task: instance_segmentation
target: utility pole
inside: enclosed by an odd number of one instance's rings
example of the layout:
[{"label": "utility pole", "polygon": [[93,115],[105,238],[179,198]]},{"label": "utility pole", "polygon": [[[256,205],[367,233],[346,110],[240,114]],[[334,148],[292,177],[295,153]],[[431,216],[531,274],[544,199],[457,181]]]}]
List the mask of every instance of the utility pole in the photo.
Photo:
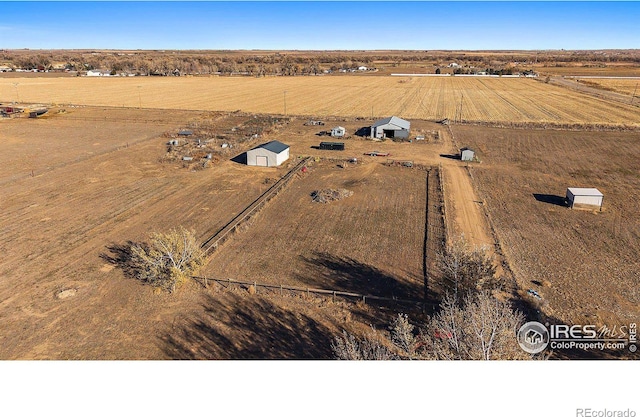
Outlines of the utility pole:
[{"label": "utility pole", "polygon": [[17,83],[13,83],[14,86],[16,90],[17,102],[21,101],[20,100],[19,96],[18,87],[19,83],[15,82]]},{"label": "utility pole", "polygon": [[633,101],[635,97],[638,87],[638,83],[637,83],[632,96],[630,104],[633,104]]}]

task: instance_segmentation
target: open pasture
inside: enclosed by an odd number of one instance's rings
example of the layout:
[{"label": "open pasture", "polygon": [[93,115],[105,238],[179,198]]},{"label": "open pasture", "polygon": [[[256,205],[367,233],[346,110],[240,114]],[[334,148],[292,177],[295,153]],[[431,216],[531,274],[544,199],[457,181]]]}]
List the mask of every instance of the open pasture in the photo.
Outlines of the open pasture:
[{"label": "open pasture", "polygon": [[580,82],[605,89],[628,95],[630,103],[633,96],[634,98],[633,102],[637,104],[640,100],[639,96],[640,94],[640,76],[633,78],[591,78],[581,79]]},{"label": "open pasture", "polygon": [[392,115],[408,118],[435,120],[446,118],[483,122],[520,123],[640,125],[640,114],[636,107],[607,101],[532,79],[517,78],[348,76],[311,76],[307,77],[130,77],[24,78],[0,79],[0,101],[7,102],[19,99],[24,102],[67,103],[101,106],[230,111],[241,110],[245,112],[325,116],[334,115],[348,117],[384,117]]},{"label": "open pasture", "polygon": [[[150,231],[164,231],[181,225],[196,232],[199,240],[210,234],[261,193],[265,177],[277,172],[254,171],[230,161],[205,171],[192,172],[158,161],[167,149],[161,131],[181,128],[192,113],[169,114],[161,126],[154,122],[158,115],[129,110],[128,117],[137,120],[125,124],[111,111],[102,112],[102,121],[94,121],[96,109],[77,109],[74,113],[61,114],[49,119],[14,119],[1,121],[5,150],[0,155],[0,198],[2,202],[0,282],[0,358],[138,358],[161,357],[158,341],[148,335],[165,326],[164,318],[179,310],[180,302],[158,297],[147,287],[128,279],[107,258],[118,256],[108,248],[112,245],[125,245],[128,240],[142,241]],[[34,175],[13,175],[35,165],[15,164],[16,154],[37,166]],[[55,295],[64,290],[74,290],[75,298],[58,299]],[[182,299],[196,296],[185,294]]]},{"label": "open pasture", "polygon": [[[637,320],[640,314],[640,273],[638,269],[637,255],[640,250],[640,225],[638,218],[637,202],[640,197],[640,176],[637,170],[640,148],[637,134],[628,132],[581,132],[503,129],[455,126],[453,130],[459,143],[472,147],[477,151],[482,164],[470,164],[473,177],[495,226],[498,237],[521,289],[535,289],[548,304],[542,308],[548,314],[570,323],[619,324]],[[567,208],[563,201],[567,187],[597,187],[604,195],[603,211],[580,211]]]},{"label": "open pasture", "polygon": [[[419,300],[423,294],[423,278],[422,261],[425,224],[426,171],[399,167],[389,167],[373,162],[340,168],[333,163],[323,161],[314,165],[249,222],[248,227],[215,252],[204,274],[217,278],[232,278],[246,281],[348,291],[357,293]],[[349,197],[327,203],[312,202],[312,191],[327,189],[346,189],[354,193]]]}]

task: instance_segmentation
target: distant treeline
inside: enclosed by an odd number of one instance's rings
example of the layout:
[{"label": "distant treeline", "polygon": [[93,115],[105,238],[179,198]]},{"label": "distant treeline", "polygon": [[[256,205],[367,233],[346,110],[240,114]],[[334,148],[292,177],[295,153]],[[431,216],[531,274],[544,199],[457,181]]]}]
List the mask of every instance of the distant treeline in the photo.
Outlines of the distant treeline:
[{"label": "distant treeline", "polygon": [[582,51],[491,51],[487,52],[421,51],[294,51],[272,52],[248,51],[129,51],[3,50],[0,55],[0,64],[23,69],[86,71],[99,69],[117,73],[125,73],[142,75],[229,74],[239,73],[252,76],[275,75],[312,75],[327,71],[347,70],[365,66],[369,67],[384,66],[395,67],[420,63],[442,68],[452,61],[464,66],[484,67],[489,66],[497,71],[515,65],[527,65],[540,64],[561,66],[566,63],[590,63],[595,65],[616,62],[640,64],[640,50]]}]

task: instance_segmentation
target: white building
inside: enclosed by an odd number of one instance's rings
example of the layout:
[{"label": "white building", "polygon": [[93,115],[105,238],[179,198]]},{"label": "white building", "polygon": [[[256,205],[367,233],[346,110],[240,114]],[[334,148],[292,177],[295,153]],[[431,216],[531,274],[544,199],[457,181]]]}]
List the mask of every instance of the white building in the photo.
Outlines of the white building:
[{"label": "white building", "polygon": [[461,160],[464,161],[472,161],[474,160],[475,152],[471,149],[467,147],[460,149]]},{"label": "white building", "polygon": [[410,122],[395,116],[392,116],[387,118],[376,121],[371,127],[370,134],[371,132],[371,138],[388,138],[392,139],[396,138],[405,139],[409,138]]},{"label": "white building", "polygon": [[280,165],[289,158],[289,151],[290,147],[287,145],[278,141],[269,142],[247,151],[247,165],[252,166],[260,166],[267,167],[278,166]]},{"label": "white building", "polygon": [[103,70],[88,70],[86,75],[90,77],[103,76],[109,76],[111,75],[109,71]]},{"label": "white building", "polygon": [[581,208],[590,209],[599,208],[601,209],[603,201],[603,195],[597,188],[567,188],[566,199],[571,208]]},{"label": "white building", "polygon": [[331,131],[331,136],[334,137],[342,137],[345,135],[346,131],[346,129],[345,128],[341,126],[336,126],[338,127],[334,127]]}]

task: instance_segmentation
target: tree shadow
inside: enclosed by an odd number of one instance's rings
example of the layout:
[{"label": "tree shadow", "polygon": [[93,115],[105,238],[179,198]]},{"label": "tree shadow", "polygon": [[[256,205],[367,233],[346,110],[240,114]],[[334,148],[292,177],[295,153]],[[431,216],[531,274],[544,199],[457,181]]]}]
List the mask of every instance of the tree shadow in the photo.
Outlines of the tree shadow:
[{"label": "tree shadow", "polygon": [[459,154],[441,154],[438,156],[445,158],[456,160],[461,160],[461,155]]},{"label": "tree shadow", "polygon": [[102,253],[98,256],[106,262],[122,270],[124,275],[128,278],[134,278],[138,275],[139,267],[132,262],[133,258],[131,247],[135,245],[140,246],[141,244],[129,240],[124,244],[112,243],[106,246],[108,253]]},{"label": "tree shadow", "polygon": [[174,359],[329,359],[333,357],[331,343],[336,332],[303,312],[295,312],[282,307],[267,299],[256,296],[246,297],[231,293],[226,293],[221,297],[214,297],[207,295],[203,304],[204,312],[196,317],[190,317],[170,331],[160,336],[159,341],[163,350],[168,357]]},{"label": "tree shadow", "polygon": [[305,263],[310,267],[305,275],[296,274],[296,279],[309,287],[322,288],[329,288],[342,291],[383,297],[421,300],[424,294],[421,277],[414,285],[402,281],[382,270],[349,257],[338,257],[325,252],[314,252],[311,257],[300,256]]},{"label": "tree shadow", "polygon": [[245,152],[242,153],[232,158],[231,157],[231,161],[239,164],[246,165],[247,165],[247,153]]},{"label": "tree shadow", "polygon": [[565,197],[561,196],[547,194],[543,194],[533,193],[534,198],[538,201],[541,202],[560,206],[564,207],[568,207],[568,206],[565,200]]}]

